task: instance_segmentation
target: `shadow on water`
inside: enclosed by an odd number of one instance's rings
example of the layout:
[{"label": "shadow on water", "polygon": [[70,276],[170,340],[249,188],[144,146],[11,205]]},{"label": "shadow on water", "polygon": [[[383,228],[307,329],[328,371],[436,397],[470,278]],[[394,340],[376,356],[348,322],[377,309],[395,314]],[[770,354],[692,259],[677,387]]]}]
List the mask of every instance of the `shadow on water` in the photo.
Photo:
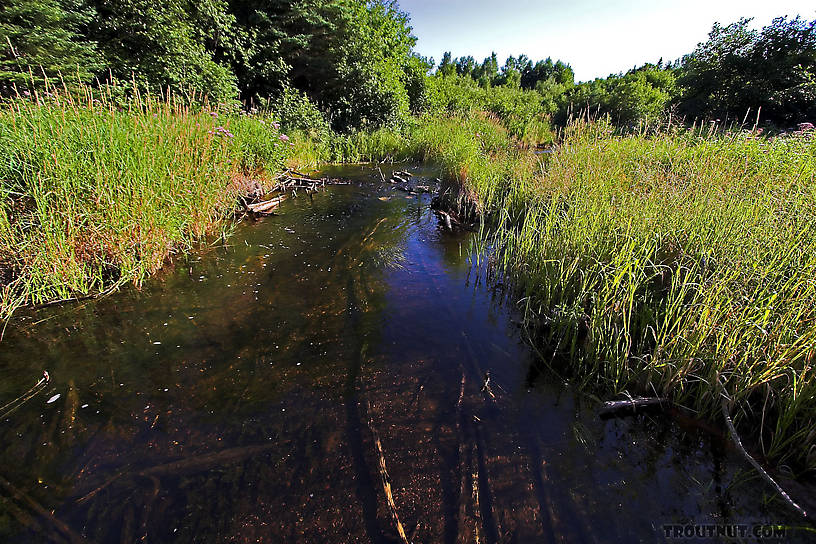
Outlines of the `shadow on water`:
[{"label": "shadow on water", "polygon": [[[498,291],[485,288],[470,259],[470,235],[443,232],[429,208],[430,196],[402,193],[365,168],[347,167],[328,172],[356,182],[285,202],[278,216],[240,223],[228,245],[207,247],[188,258],[179,258],[140,291],[130,289],[105,299],[18,316],[9,326],[0,348],[0,404],[28,390],[46,368],[54,378],[46,387],[0,422],[0,537],[5,541],[174,542],[246,541],[281,542],[664,542],[663,524],[795,522],[778,503],[763,500],[766,491],[733,454],[699,432],[668,421],[640,418],[603,421],[569,389],[541,371],[513,324],[512,308]],[[434,180],[436,172],[414,168],[417,180]],[[489,372],[491,389],[482,387]]]}]

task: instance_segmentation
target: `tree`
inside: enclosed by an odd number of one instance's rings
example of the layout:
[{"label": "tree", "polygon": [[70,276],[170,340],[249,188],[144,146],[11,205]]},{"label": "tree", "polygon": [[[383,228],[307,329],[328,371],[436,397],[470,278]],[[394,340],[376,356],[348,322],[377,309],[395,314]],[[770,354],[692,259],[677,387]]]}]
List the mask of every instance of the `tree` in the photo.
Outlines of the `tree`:
[{"label": "tree", "polygon": [[[245,99],[262,98],[278,95],[288,84],[305,93],[331,118],[333,128],[342,130],[367,124],[393,124],[410,113],[412,100],[407,87],[411,87],[414,102],[418,100],[423,91],[416,75],[425,71],[423,64],[411,56],[415,39],[411,34],[407,15],[398,9],[395,2],[380,0],[280,0],[274,3],[263,0],[230,0],[230,10],[242,30],[245,53],[234,66]],[[452,63],[448,54],[442,63]]]},{"label": "tree", "polygon": [[206,93],[214,102],[237,98],[238,92],[235,77],[229,67],[215,61],[215,49],[219,42],[219,33],[231,28],[233,21],[226,12],[226,4],[219,0],[168,0],[158,3],[151,0],[93,0],[98,15],[89,29],[90,38],[98,42],[107,66],[115,78],[126,81],[133,78],[143,87],[150,88],[155,92],[168,86],[178,92],[196,91]]},{"label": "tree", "polygon": [[486,58],[478,69],[474,71],[474,79],[476,79],[480,86],[484,88],[492,86],[498,77],[499,75],[499,67],[496,53],[494,51],[490,57]]},{"label": "tree", "polygon": [[668,67],[661,68],[652,64],[647,64],[641,67],[635,68],[626,73],[579,84],[567,90],[559,101],[559,110],[555,119],[560,123],[565,123],[570,109],[574,115],[586,112],[595,115],[609,115],[616,124],[623,127],[633,127],[646,120],[658,120],[665,112],[667,107],[676,97],[677,92],[676,77],[672,68]]},{"label": "tree", "polygon": [[443,57],[437,70],[437,72],[440,76],[445,77],[451,76],[457,73],[457,64],[452,59],[452,55],[450,51],[443,53]]},{"label": "tree", "polygon": [[698,45],[695,51],[683,59],[680,82],[683,88],[680,110],[689,116],[700,117],[736,118],[745,116],[749,109],[756,111],[761,107],[765,119],[779,123],[789,123],[810,118],[816,115],[816,20],[809,23],[798,17],[794,19],[778,18],[759,32],[749,27],[750,19],[743,19],[726,27],[715,23],[707,41]]},{"label": "tree", "polygon": [[34,86],[42,85],[45,75],[54,78],[60,77],[69,82],[80,80],[88,82],[101,66],[101,58],[94,42],[85,39],[81,33],[94,16],[94,12],[76,0],[4,0],[0,6],[0,91],[11,92],[11,85],[26,87],[32,83],[29,68],[34,77]]}]

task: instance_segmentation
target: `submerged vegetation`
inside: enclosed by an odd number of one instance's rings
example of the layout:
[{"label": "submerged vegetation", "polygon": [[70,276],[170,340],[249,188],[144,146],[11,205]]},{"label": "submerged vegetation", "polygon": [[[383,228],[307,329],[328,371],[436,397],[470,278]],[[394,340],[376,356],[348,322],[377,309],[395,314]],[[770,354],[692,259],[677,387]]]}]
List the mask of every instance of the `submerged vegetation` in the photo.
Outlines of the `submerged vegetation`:
[{"label": "submerged vegetation", "polygon": [[[168,254],[224,226],[219,220],[233,213],[242,184],[289,165],[412,159],[438,163],[444,174],[441,202],[461,215],[483,220],[495,262],[519,290],[533,342],[548,365],[585,383],[611,391],[666,396],[703,416],[713,416],[726,398],[741,429],[755,428],[756,445],[766,457],[797,472],[816,469],[816,383],[812,377],[816,353],[816,146],[810,122],[816,115],[816,22],[781,18],[762,30],[751,30],[748,21],[714,28],[708,40],[679,62],[650,64],[592,82],[576,83],[571,67],[563,62],[510,57],[502,68],[494,54],[483,62],[446,55],[439,66],[414,54],[408,16],[393,2],[356,0],[260,2],[241,0],[179,1],[160,7],[141,0],[79,3],[71,0],[13,0],[0,9],[0,75],[0,92],[7,98],[0,113],[0,263],[3,317],[19,306],[98,293],[128,280],[139,283],[161,266]],[[62,81],[60,93],[48,86],[48,77]],[[531,148],[549,146],[551,154],[536,155]],[[777,136],[798,124],[796,133]],[[56,43],[47,56],[42,45]]]}]

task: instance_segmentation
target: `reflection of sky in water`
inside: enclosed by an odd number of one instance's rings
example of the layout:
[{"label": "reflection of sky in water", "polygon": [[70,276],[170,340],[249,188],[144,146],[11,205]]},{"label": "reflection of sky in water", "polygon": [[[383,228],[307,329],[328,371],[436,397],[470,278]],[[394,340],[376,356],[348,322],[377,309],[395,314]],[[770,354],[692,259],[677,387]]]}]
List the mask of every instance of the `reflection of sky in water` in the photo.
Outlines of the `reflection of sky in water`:
[{"label": "reflection of sky in water", "polygon": [[[393,541],[396,534],[383,489],[373,432],[379,436],[400,521],[417,542],[473,541],[477,530],[484,541],[660,542],[662,523],[787,519],[785,510],[762,511],[762,487],[737,475],[744,466],[696,431],[645,419],[601,422],[583,398],[535,370],[501,294],[486,288],[468,259],[469,237],[440,232],[426,196],[410,196],[382,185],[361,168],[345,168],[331,174],[358,177],[363,183],[286,201],[279,216],[239,224],[226,248],[218,244],[177,260],[139,292],[133,288],[99,301],[49,309],[9,324],[0,353],[0,395],[8,400],[32,386],[46,367],[54,378],[45,390],[1,423],[0,476],[89,540],[210,541]],[[61,527],[35,515],[17,497],[0,509],[0,534],[12,541],[68,539]],[[495,400],[479,389],[488,370]]]}]

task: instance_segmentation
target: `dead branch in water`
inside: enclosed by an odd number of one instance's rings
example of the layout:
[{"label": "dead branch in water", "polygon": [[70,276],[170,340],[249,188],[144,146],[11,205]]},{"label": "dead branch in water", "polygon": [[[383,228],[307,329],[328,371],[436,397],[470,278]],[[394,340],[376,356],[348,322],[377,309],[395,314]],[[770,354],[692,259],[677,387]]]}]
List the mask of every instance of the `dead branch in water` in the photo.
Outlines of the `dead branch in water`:
[{"label": "dead branch in water", "polygon": [[495,395],[492,391],[490,384],[491,380],[490,373],[491,372],[487,371],[484,376],[483,385],[480,391],[486,393],[491,399],[495,399]]},{"label": "dead branch in water", "polygon": [[187,473],[195,473],[212,469],[213,467],[226,465],[241,462],[252,456],[271,450],[276,446],[269,444],[262,445],[237,447],[191,457],[147,468],[134,472],[121,472],[110,478],[99,486],[82,495],[76,502],[81,503],[92,497],[118,480],[124,480],[130,477],[139,477],[151,479],[163,476],[175,476]]},{"label": "dead branch in water", "polygon": [[[35,514],[41,519],[47,522],[50,527],[65,538],[68,542],[75,543],[81,543],[86,541],[80,535],[76,533],[67,525],[56,517],[26,493],[16,487],[4,478],[0,476],[0,485],[12,498]],[[27,520],[29,516],[21,515],[15,517],[25,525],[35,529],[41,527],[37,524],[32,524]],[[51,531],[45,531],[47,536],[51,536]]]},{"label": "dead branch in water", "polygon": [[408,544],[408,540],[404,529],[399,517],[395,501],[393,495],[389,476],[387,470],[382,444],[373,422],[371,407],[370,403],[366,400],[367,408],[368,422],[369,430],[373,437],[378,457],[381,482],[391,515],[401,540],[404,544]]},{"label": "dead branch in water", "polygon": [[620,415],[624,412],[628,415],[636,413],[639,408],[652,408],[656,407],[661,408],[669,406],[669,402],[666,398],[652,397],[646,398],[637,397],[619,401],[606,401],[598,412],[601,417],[614,417]]},{"label": "dead branch in water", "polygon": [[762,477],[767,483],[771,485],[784,500],[786,502],[800,514],[804,517],[808,518],[807,512],[795,502],[791,498],[788,494],[768,473],[746,450],[743,446],[732,420],[728,409],[726,399],[723,399],[721,406],[722,413],[732,439],[737,449],[743,456]]},{"label": "dead branch in water", "polygon": [[237,447],[192,457],[152,467],[139,471],[137,475],[143,477],[171,475],[178,475],[182,473],[197,472],[210,469],[215,466],[221,466],[243,461],[248,458],[268,451],[277,446],[271,445],[264,445]]},{"label": "dead branch in water", "polygon": [[278,196],[270,200],[265,201],[253,204],[247,205],[247,208],[250,212],[258,214],[267,214],[280,206],[281,202],[288,197],[285,195],[278,195]]}]

